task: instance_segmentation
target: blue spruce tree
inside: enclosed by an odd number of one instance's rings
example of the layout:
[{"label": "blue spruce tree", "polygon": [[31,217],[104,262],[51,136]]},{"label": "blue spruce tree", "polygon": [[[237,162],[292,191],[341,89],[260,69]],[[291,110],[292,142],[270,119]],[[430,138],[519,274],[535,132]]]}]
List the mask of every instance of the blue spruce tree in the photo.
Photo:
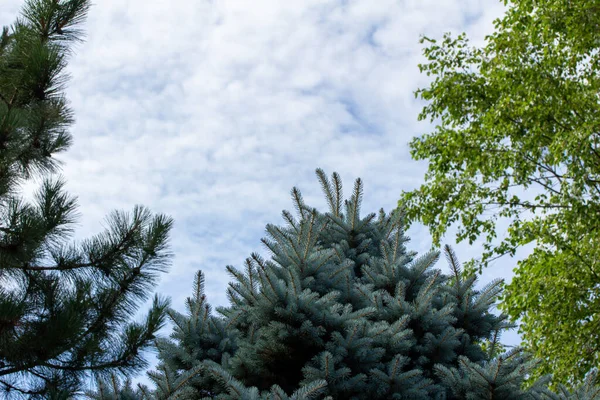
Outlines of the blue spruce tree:
[{"label": "blue spruce tree", "polygon": [[261,240],[271,253],[270,260],[253,253],[241,270],[227,266],[233,280],[226,291],[231,305],[212,311],[204,295],[204,274],[197,272],[193,295],[187,300],[187,313],[169,312],[174,329],[170,338],[157,340],[160,362],[156,371],[149,374],[156,387],[152,390],[142,386],[134,390],[128,381],[123,387],[116,382],[100,382],[98,391],[88,396],[98,399],[201,399],[546,399],[600,399],[595,373],[590,373],[587,383],[571,394],[565,387],[558,395],[547,390],[548,376],[524,389],[523,382],[536,363],[518,349],[499,355],[498,335],[509,326],[506,316],[492,314],[490,310],[501,291],[501,281],[495,281],[479,290],[475,289],[476,277],[464,275],[453,251],[447,246],[444,251],[452,273],[447,276],[433,268],[441,254],[432,251],[420,257],[406,250],[401,211],[360,216],[363,185],[360,179],[356,180],[350,199],[343,201],[341,178],[335,172],[330,180],[320,168],[317,174],[329,206],[329,212],[321,213],[305,204],[299,191],[295,187],[291,193],[298,217],[284,210],[285,226],[267,225],[267,238]]}]

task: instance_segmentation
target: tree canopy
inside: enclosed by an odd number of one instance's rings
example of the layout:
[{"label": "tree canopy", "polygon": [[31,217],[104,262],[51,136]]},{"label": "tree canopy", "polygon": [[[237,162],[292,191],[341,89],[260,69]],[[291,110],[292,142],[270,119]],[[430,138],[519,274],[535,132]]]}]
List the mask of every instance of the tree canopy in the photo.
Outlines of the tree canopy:
[{"label": "tree canopy", "polygon": [[[599,36],[600,4],[594,0],[506,0],[507,12],[494,23],[495,30],[480,48],[471,46],[466,35],[446,35],[440,40],[424,37],[426,62],[420,65],[420,70],[433,78],[428,87],[417,89],[416,96],[426,102],[418,119],[436,123],[433,131],[413,139],[410,145],[412,157],[429,162],[424,184],[415,190],[402,193],[399,205],[405,207],[409,221],[420,221],[430,228],[437,246],[450,226],[458,224],[457,241],[484,239],[485,250],[481,258],[468,264],[481,270],[503,255],[514,255],[518,247],[534,243],[533,253],[517,264],[514,278],[507,288],[502,307],[513,319],[521,321],[520,331],[526,346],[544,361],[538,370],[538,375],[553,371],[556,381],[573,382],[581,380],[586,371],[600,364],[600,244],[599,240],[600,214],[600,72]],[[498,229],[498,221],[508,221],[508,228],[505,232]]]},{"label": "tree canopy", "polygon": [[172,336],[157,340],[159,364],[149,375],[153,388],[140,385],[134,389],[130,381],[101,381],[96,391],[89,392],[88,397],[95,400],[124,399],[211,399],[234,400],[366,399],[539,400],[600,400],[596,372],[589,373],[584,384],[572,391],[562,386],[554,393],[547,388],[548,375],[524,387],[523,381],[539,361],[517,348],[505,353],[498,348],[500,333],[509,326],[506,315],[497,315],[491,310],[502,289],[498,280],[476,289],[477,274],[464,274],[456,256],[447,245],[444,250],[451,272],[446,276],[434,267],[441,253],[434,250],[418,257],[406,248],[402,212],[380,212],[361,216],[362,180],[357,179],[349,199],[343,200],[341,178],[335,172],[330,181],[320,168],[317,173],[329,207],[325,214],[307,206],[297,188],[291,191],[297,215],[283,210],[284,225],[266,225],[267,237],[261,241],[270,252],[268,259],[252,253],[241,269],[226,267],[233,280],[227,290],[229,305],[212,310],[204,290],[205,275],[198,271],[184,314],[171,309],[169,316],[173,324]]}]

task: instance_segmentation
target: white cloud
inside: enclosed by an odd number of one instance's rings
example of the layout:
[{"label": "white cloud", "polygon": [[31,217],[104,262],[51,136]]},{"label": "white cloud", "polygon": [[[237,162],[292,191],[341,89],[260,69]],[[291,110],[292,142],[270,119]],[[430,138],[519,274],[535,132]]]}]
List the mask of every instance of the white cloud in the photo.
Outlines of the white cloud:
[{"label": "white cloud", "polygon": [[[130,209],[136,202],[176,217],[172,241],[176,255],[171,272],[163,277],[158,291],[173,297],[174,306],[181,309],[195,271],[201,267],[206,273],[209,299],[215,304],[225,304],[226,265],[240,266],[252,251],[263,250],[259,242],[266,223],[279,223],[281,209],[293,209],[288,193],[293,185],[299,187],[310,205],[325,206],[314,173],[316,166],[340,173],[349,191],[356,176],[365,180],[364,213],[395,208],[400,192],[420,185],[427,164],[410,160],[407,144],[412,137],[432,129],[427,123],[416,123],[420,104],[414,100],[413,91],[428,81],[416,68],[421,58],[420,34],[439,38],[444,31],[465,32],[479,43],[492,29],[491,21],[502,13],[503,5],[496,0],[311,0],[297,1],[253,0],[142,1],[100,0],[92,7],[87,25],[87,41],[80,45],[68,68],[72,76],[68,91],[77,120],[72,130],[75,146],[63,156],[69,191],[79,196],[83,218],[78,235],[85,236],[100,230],[99,222],[113,209]],[[429,234],[420,226],[410,230],[410,248],[422,252],[430,248]],[[0,23],[11,23],[22,0],[2,0]],[[484,281],[497,277],[510,277],[516,260],[503,260],[503,266],[485,272]],[[455,246],[462,261],[479,254],[481,247]]]}]

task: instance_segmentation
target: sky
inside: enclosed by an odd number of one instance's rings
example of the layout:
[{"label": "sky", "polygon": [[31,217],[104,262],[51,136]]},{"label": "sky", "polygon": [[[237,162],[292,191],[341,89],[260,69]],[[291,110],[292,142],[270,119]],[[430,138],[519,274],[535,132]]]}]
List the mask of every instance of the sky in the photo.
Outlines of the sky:
[{"label": "sky", "polygon": [[[432,131],[434,125],[416,120],[423,103],[414,98],[415,89],[426,86],[429,78],[419,73],[418,63],[423,61],[420,35],[438,38],[445,32],[466,32],[475,45],[493,30],[493,22],[505,9],[499,0],[130,0],[100,0],[92,6],[85,26],[87,41],[78,45],[67,69],[71,77],[66,93],[77,119],[71,130],[74,140],[72,148],[60,157],[69,192],[78,196],[81,215],[75,238],[86,238],[101,231],[105,216],[115,209],[130,210],[138,203],[175,218],[171,242],[175,256],[169,273],[162,276],[156,291],[171,298],[174,309],[183,310],[184,299],[191,294],[191,283],[198,268],[205,272],[207,296],[212,305],[226,305],[227,265],[239,267],[252,252],[268,254],[260,242],[266,223],[282,224],[281,210],[293,210],[290,194],[291,187],[298,187],[309,205],[325,211],[327,207],[314,171],[320,166],[329,175],[336,170],[341,175],[348,195],[357,176],[364,180],[363,214],[395,208],[401,192],[422,185],[427,162],[411,160],[408,144],[413,137]],[[503,258],[482,274],[481,285],[495,278],[510,280],[514,266],[528,253],[520,251],[515,258]],[[431,239],[426,228],[417,224],[408,229],[408,249],[423,253],[431,248]],[[463,262],[481,253],[481,244],[456,243],[452,230],[443,241],[452,245]],[[0,0],[0,25],[13,23],[23,0]],[[518,344],[519,338],[515,331],[503,336],[506,344]],[[447,272],[443,258],[437,266]]]}]

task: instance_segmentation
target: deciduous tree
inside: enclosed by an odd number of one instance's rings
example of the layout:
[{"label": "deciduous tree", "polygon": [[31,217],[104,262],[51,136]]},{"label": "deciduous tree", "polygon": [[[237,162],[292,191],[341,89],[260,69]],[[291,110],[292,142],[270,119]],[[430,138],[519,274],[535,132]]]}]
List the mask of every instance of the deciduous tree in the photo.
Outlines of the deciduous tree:
[{"label": "deciduous tree", "polygon": [[[400,204],[406,208],[409,221],[420,221],[429,227],[436,245],[451,225],[458,225],[457,241],[485,239],[485,253],[470,266],[481,269],[502,255],[514,255],[518,248],[530,243],[534,244],[533,254],[518,263],[514,278],[507,288],[502,307],[513,319],[521,321],[520,331],[527,348],[544,360],[537,375],[553,371],[556,381],[571,382],[581,380],[589,367],[598,367],[600,360],[600,130],[600,39],[598,32],[600,21],[600,4],[594,0],[506,0],[507,13],[495,22],[495,29],[480,48],[471,46],[465,35],[446,35],[440,41],[424,37],[426,62],[419,66],[421,71],[432,78],[430,85],[415,92],[425,103],[419,118],[435,123],[433,131],[416,138],[410,143],[413,158],[430,162],[424,184],[416,190],[402,193]],[[501,220],[509,221],[507,231],[500,231],[497,224]]]}]

